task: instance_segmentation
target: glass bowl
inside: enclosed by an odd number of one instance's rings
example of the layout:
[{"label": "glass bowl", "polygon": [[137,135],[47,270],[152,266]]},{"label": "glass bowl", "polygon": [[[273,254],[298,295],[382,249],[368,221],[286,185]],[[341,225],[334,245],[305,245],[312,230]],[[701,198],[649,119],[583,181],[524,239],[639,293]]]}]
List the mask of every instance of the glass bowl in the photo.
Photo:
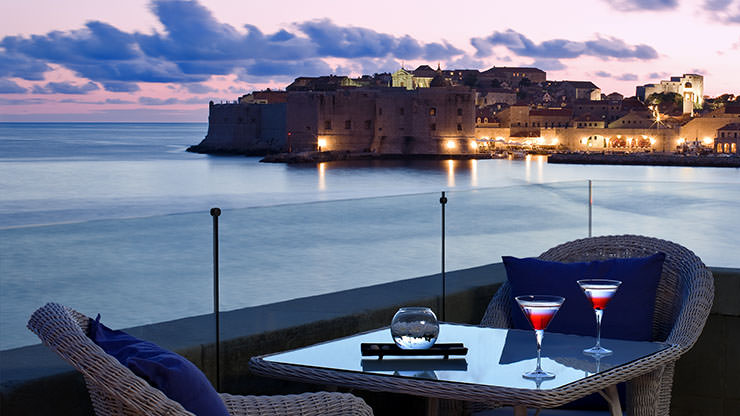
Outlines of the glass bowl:
[{"label": "glass bowl", "polygon": [[438,337],[439,331],[439,325],[436,316],[430,308],[424,307],[402,307],[397,312],[392,319],[391,328],[391,334],[395,343],[399,348],[407,350],[422,349],[427,349],[434,345]]}]

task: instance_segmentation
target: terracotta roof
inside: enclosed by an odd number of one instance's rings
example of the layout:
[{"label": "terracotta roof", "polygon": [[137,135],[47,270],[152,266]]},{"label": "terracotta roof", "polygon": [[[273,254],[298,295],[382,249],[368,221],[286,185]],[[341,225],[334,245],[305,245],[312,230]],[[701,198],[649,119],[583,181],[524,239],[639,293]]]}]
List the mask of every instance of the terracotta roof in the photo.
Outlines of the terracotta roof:
[{"label": "terracotta roof", "polygon": [[570,85],[575,88],[582,89],[590,88],[593,89],[598,89],[598,87],[590,81],[569,81],[565,80],[567,81],[562,81],[562,83],[566,83]]},{"label": "terracotta roof", "polygon": [[544,73],[544,71],[540,69],[531,67],[493,67],[481,73],[487,74],[485,73],[506,72],[514,71],[525,72],[537,72]]},{"label": "terracotta roof", "polygon": [[722,131],[729,130],[740,130],[740,123],[730,123],[718,129],[719,130],[724,130]]},{"label": "terracotta roof", "polygon": [[422,65],[412,71],[414,76],[419,77],[427,77],[432,78],[437,75],[437,72],[429,66],[427,65]]}]

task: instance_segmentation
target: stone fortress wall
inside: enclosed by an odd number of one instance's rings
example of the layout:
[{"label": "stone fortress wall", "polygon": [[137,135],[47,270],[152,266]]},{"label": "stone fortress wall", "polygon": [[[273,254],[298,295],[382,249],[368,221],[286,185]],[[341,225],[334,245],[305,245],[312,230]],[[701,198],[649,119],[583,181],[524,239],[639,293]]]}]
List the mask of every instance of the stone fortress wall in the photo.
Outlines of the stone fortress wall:
[{"label": "stone fortress wall", "polygon": [[263,154],[286,151],[285,142],[286,129],[285,124],[287,109],[286,103],[265,104],[231,103],[216,104],[209,102],[209,125],[206,137],[194,150],[210,153],[220,153]]}]

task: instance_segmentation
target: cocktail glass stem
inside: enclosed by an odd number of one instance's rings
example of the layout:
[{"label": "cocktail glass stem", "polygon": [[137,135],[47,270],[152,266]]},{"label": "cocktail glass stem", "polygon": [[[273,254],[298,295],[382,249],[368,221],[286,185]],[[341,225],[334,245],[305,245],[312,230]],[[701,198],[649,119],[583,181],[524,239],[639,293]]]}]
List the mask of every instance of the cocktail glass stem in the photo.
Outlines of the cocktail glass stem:
[{"label": "cocktail glass stem", "polygon": [[603,313],[603,309],[594,309],[595,313],[597,326],[597,340],[596,344],[594,348],[598,349],[602,349],[600,342],[600,330]]},{"label": "cocktail glass stem", "polygon": [[541,346],[544,334],[544,330],[535,330],[536,339],[537,347],[537,361],[536,366],[535,373],[546,373],[542,370],[541,365]]},{"label": "cocktail glass stem", "polygon": [[601,346],[601,338],[600,334],[601,330],[601,324],[603,313],[603,309],[594,309],[596,318],[597,328],[597,340],[594,346],[584,350],[584,353],[596,356],[600,356],[611,355],[612,351]]}]

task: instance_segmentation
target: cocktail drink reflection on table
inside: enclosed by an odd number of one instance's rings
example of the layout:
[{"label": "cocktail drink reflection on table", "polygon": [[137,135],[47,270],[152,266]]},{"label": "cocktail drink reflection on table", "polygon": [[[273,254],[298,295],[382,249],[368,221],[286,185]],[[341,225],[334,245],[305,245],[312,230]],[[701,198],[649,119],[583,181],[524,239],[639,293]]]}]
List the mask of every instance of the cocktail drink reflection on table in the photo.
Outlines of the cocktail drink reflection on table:
[{"label": "cocktail drink reflection on table", "polygon": [[585,349],[583,353],[601,356],[611,354],[612,351],[601,346],[600,339],[601,323],[604,310],[622,282],[621,281],[604,279],[584,279],[577,282],[593,306],[595,314],[597,327],[597,343],[592,347]]},{"label": "cocktail drink reflection on table", "polygon": [[535,370],[524,373],[523,377],[528,379],[543,380],[555,378],[555,374],[544,371],[541,367],[541,346],[545,330],[565,300],[564,297],[544,295],[530,295],[526,296],[517,296],[515,299],[535,332],[537,347],[537,362]]}]

